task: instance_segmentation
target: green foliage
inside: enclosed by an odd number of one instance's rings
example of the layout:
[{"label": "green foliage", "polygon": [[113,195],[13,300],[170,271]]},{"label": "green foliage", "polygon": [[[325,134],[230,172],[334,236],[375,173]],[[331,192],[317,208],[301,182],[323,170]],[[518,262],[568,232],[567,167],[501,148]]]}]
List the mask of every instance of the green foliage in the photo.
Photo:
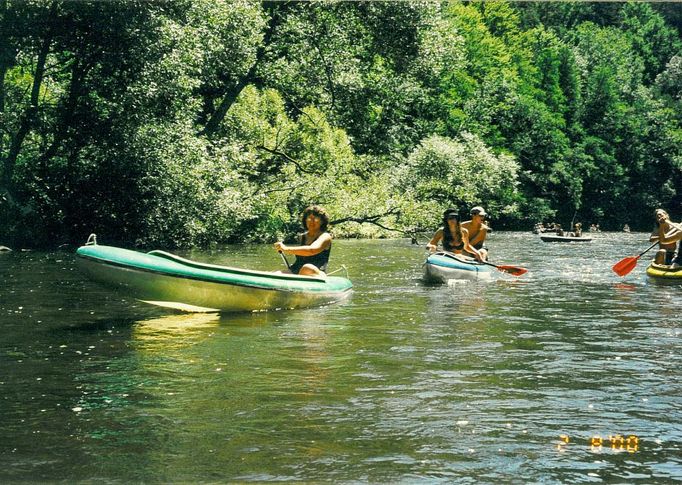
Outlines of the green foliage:
[{"label": "green foliage", "polygon": [[[517,215],[516,195],[518,166],[512,156],[501,154],[495,156],[477,135],[464,133],[456,140],[435,136],[425,139],[410,155],[406,164],[398,174],[396,184],[398,191],[417,202],[424,203],[429,210],[438,207],[454,206],[464,209],[480,204],[485,204],[487,210],[497,217],[508,217]],[[428,218],[438,217],[441,211],[437,211]]]},{"label": "green foliage", "polygon": [[136,163],[142,168],[135,185],[131,190],[140,206],[136,208],[141,225],[135,232],[140,235],[135,243],[142,245],[170,245],[178,247],[207,246],[221,242],[228,242],[243,222],[252,216],[252,202],[245,198],[244,194],[254,190],[234,169],[236,153],[227,148],[211,151],[206,142],[195,137],[191,126],[168,125],[143,127],[131,143],[131,153],[139,154]]},{"label": "green foliage", "polygon": [[132,244],[185,247],[246,240],[265,241],[294,236],[300,231],[299,212],[310,203],[323,204],[338,223],[336,235],[381,237],[434,227],[444,206],[483,204],[495,217],[495,227],[520,227],[550,216],[566,223],[576,211],[584,222],[598,222],[604,227],[649,228],[651,209],[663,205],[677,217],[682,204],[682,70],[679,14],[668,6],[640,3],[530,2],[258,2],[247,0],[143,2],[0,1],[0,217],[0,232],[10,239],[34,245],[81,241],[92,231],[109,240]]}]

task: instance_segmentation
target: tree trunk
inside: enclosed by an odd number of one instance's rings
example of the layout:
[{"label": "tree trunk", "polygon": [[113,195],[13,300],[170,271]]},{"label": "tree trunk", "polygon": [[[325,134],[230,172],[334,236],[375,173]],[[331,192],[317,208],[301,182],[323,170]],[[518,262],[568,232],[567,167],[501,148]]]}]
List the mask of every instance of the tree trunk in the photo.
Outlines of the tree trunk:
[{"label": "tree trunk", "polygon": [[46,59],[49,52],[52,38],[49,33],[44,39],[39,52],[31,93],[30,103],[24,114],[18,130],[12,139],[9,151],[4,161],[2,180],[3,185],[11,194],[12,182],[14,168],[24,140],[32,128],[38,111],[39,96],[45,70]]},{"label": "tree trunk", "polygon": [[230,108],[244,88],[256,78],[256,69],[263,58],[265,53],[265,49],[269,44],[273,33],[277,24],[275,7],[272,7],[269,23],[262,42],[257,51],[256,58],[246,75],[241,78],[233,88],[226,89],[223,97],[218,107],[212,114],[199,134],[208,137],[216,133],[220,125]]}]

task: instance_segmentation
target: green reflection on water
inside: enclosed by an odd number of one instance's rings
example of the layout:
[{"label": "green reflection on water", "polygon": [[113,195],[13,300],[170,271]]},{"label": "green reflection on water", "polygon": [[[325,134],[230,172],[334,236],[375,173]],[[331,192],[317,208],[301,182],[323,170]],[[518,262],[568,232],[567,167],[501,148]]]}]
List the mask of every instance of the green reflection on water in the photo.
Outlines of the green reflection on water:
[{"label": "green reflection on water", "polygon": [[[532,270],[521,279],[502,276],[490,282],[426,286],[419,281],[424,252],[405,241],[335,241],[333,261],[346,263],[356,288],[352,298],[343,304],[297,311],[231,315],[169,313],[89,284],[73,271],[71,254],[11,255],[0,262],[8,284],[0,289],[2,436],[8,437],[0,446],[0,479],[11,480],[185,481],[296,480],[307,481],[487,481],[574,482],[591,480],[590,472],[608,478],[635,476],[679,479],[680,405],[679,288],[653,288],[636,272],[625,284],[609,272],[616,252],[629,255],[644,235],[608,236],[586,248],[543,246],[519,234],[497,234],[490,244],[498,262],[524,265]],[[598,455],[582,444],[557,453],[556,442],[560,434],[572,435],[581,444],[594,433],[633,433],[643,438],[639,452],[627,455],[604,450]],[[257,246],[189,255],[208,262],[266,269],[279,265],[270,247]]]}]

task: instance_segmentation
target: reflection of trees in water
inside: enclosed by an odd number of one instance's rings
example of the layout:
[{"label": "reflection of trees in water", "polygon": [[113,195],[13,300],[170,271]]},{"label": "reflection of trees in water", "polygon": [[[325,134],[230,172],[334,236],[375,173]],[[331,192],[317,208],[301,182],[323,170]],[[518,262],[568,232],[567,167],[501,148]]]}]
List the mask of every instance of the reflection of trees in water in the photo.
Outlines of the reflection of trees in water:
[{"label": "reflection of trees in water", "polygon": [[223,315],[212,313],[175,314],[136,322],[132,334],[140,365],[148,373],[160,373],[170,378],[167,384],[174,388],[173,380],[184,381],[191,376],[191,387],[207,396],[230,389],[246,393],[263,391],[262,386],[267,383],[279,393],[290,395],[311,395],[323,388],[330,372],[336,366],[330,359],[328,349],[330,338],[341,327],[325,325],[327,309],[323,307],[299,312],[270,312]]},{"label": "reflection of trees in water", "polygon": [[[224,474],[224,464],[230,463],[230,472],[239,475],[263,468],[262,455],[277,457],[283,443],[295,436],[310,435],[309,443],[318,433],[310,420],[318,418],[320,411],[319,401],[335,400],[334,390],[335,372],[344,371],[337,353],[330,353],[329,346],[348,327],[337,322],[329,324],[328,308],[308,310],[225,315],[209,314],[170,315],[166,317],[138,322],[133,334],[143,380],[150,383],[144,387],[153,397],[154,407],[171,425],[164,425],[163,431],[167,443],[149,451],[153,461],[163,462],[164,472],[184,481],[198,467]],[[306,461],[316,449],[299,449]],[[169,464],[164,458],[170,450],[178,457]],[[345,347],[343,342],[334,345]]]},{"label": "reflection of trees in water", "polygon": [[191,342],[205,338],[210,334],[210,330],[214,328],[220,321],[220,315],[216,313],[192,313],[188,314],[174,314],[152,319],[138,321],[134,326],[132,335],[138,349],[146,352],[163,351],[185,347]]}]

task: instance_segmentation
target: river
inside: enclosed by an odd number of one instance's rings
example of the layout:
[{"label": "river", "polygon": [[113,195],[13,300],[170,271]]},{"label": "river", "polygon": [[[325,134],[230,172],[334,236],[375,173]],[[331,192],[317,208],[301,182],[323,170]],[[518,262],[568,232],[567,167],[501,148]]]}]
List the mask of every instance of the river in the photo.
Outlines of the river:
[{"label": "river", "polygon": [[[269,481],[407,483],[538,483],[663,483],[682,480],[682,341],[680,310],[682,285],[659,286],[648,281],[644,272],[649,254],[623,279],[611,272],[611,266],[624,257],[636,255],[648,246],[648,233],[599,233],[591,243],[544,243],[530,233],[496,232],[489,240],[491,262],[524,266],[530,271],[519,278],[498,272],[495,280],[430,286],[420,280],[425,251],[406,240],[335,240],[330,269],[344,262],[355,289],[346,302],[321,308],[231,315],[184,314],[148,305],[91,284],[76,270],[73,252],[13,252],[0,255],[0,482],[224,482]],[[259,269],[280,269],[282,262],[269,245],[179,253],[200,261]]]}]

